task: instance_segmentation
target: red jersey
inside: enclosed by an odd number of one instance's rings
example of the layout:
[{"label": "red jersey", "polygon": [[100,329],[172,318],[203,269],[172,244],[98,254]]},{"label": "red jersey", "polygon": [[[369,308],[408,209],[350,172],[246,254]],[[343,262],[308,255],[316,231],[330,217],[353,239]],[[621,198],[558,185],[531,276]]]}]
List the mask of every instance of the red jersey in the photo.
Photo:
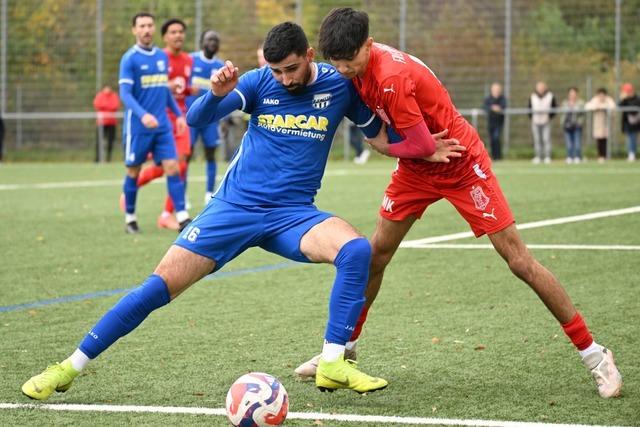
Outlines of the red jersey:
[{"label": "red jersey", "polygon": [[165,48],[164,51],[167,55],[169,59],[168,74],[169,81],[173,81],[175,80],[178,85],[177,90],[173,95],[180,109],[184,113],[186,113],[187,109],[185,102],[186,96],[190,95],[191,88],[190,84],[193,65],[193,60],[191,56],[185,52],[182,52],[177,55],[173,55],[169,50]]},{"label": "red jersey", "polygon": [[405,137],[402,130],[413,126],[424,120],[431,134],[448,129],[447,138],[454,138],[467,148],[460,158],[452,158],[450,163],[437,163],[414,159],[401,159],[400,164],[415,172],[431,174],[450,174],[485,153],[484,146],[476,130],[456,109],[445,87],[425,64],[417,58],[388,46],[374,42],[371,49],[370,59],[364,76],[351,79],[364,102],[385,122],[393,127],[401,136]]},{"label": "red jersey", "polygon": [[115,112],[120,108],[120,100],[118,94],[111,90],[107,91],[103,89],[97,93],[93,101],[94,108],[98,112],[96,122],[97,125],[106,126],[112,126],[116,125],[117,121],[115,117]]}]

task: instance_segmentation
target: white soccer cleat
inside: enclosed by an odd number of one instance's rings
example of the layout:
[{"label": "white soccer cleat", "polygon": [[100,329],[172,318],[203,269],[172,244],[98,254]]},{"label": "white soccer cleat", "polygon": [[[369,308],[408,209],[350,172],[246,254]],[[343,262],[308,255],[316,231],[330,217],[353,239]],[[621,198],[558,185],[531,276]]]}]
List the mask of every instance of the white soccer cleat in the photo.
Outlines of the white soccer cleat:
[{"label": "white soccer cleat", "polygon": [[614,363],[613,353],[609,350],[603,347],[602,351],[597,351],[586,356],[583,360],[584,365],[589,369],[596,382],[599,394],[603,398],[616,397],[620,395],[622,384],[622,377]]}]

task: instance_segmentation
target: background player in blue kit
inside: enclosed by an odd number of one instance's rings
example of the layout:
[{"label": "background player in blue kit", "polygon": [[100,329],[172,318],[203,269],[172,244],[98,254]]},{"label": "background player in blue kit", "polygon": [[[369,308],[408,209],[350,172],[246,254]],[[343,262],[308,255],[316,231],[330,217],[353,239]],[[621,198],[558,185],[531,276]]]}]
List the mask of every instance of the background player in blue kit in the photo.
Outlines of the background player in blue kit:
[{"label": "background player in blue kit", "polygon": [[[187,97],[187,107],[190,107],[197,98],[210,90],[211,85],[210,81],[211,77],[216,71],[225,65],[216,55],[220,46],[220,37],[214,30],[205,30],[201,35],[200,41],[201,49],[200,51],[192,53],[193,63],[191,86],[193,96]],[[214,190],[217,170],[215,156],[216,149],[220,142],[219,127],[219,122],[214,122],[201,127],[190,127],[191,134],[192,156],[199,136],[203,141],[206,164],[206,175],[207,179],[206,183],[205,204],[209,202]]]},{"label": "background player in blue kit", "polygon": [[154,16],[148,13],[139,13],[134,16],[132,31],[136,38],[136,44],[123,55],[120,65],[120,96],[126,107],[123,123],[123,141],[127,171],[123,188],[125,200],[125,230],[129,233],[139,233],[135,209],[138,187],[137,182],[141,166],[147,159],[148,154],[152,153],[155,162],[162,165],[167,176],[168,192],[175,205],[176,217],[181,229],[190,222],[189,215],[185,208],[184,185],[180,178],[175,143],[166,110],[168,106],[177,117],[176,122],[179,132],[184,131],[187,126],[181,112],[169,90],[168,83],[168,58],[165,52],[152,45],[155,28]]},{"label": "background player in blue kit", "polygon": [[321,390],[350,389],[363,393],[386,388],[387,381],[362,373],[355,364],[344,360],[344,345],[350,337],[363,305],[371,254],[370,243],[345,221],[315,207],[312,202],[320,186],[332,139],[341,120],[346,116],[359,126],[368,137],[376,137],[382,124],[359,98],[351,82],[341,77],[331,65],[313,63],[314,50],[310,48],[303,30],[293,22],[274,26],[265,39],[264,53],[269,65],[249,72],[238,79],[238,69],[229,61],[211,77],[211,90],[195,101],[188,114],[190,126],[203,126],[216,121],[238,108],[251,115],[249,126],[239,149],[212,200],[171,246],[151,276],[140,286],[121,299],[92,329],[69,358],[27,381],[22,387],[22,392],[33,399],[45,400],[55,391],[66,391],[83,368],[118,339],[132,331],[153,311],[167,304],[200,279],[223,266],[250,247],[258,247],[296,261],[334,264],[337,271],[329,302],[329,315],[322,354],[317,370],[316,384]]}]

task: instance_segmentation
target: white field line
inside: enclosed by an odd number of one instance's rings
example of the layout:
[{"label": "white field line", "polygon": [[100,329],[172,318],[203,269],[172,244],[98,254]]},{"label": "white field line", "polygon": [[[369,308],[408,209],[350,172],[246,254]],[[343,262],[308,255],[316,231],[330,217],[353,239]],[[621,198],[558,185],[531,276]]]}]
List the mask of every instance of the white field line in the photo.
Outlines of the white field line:
[{"label": "white field line", "polygon": [[[36,183],[28,184],[0,184],[0,191],[26,190],[29,189],[56,189],[79,188],[122,186],[123,179],[112,179],[110,180],[90,180],[55,182]],[[337,177],[353,175],[376,175],[391,174],[392,168],[385,170],[366,170],[362,171],[354,170],[330,170],[325,172],[324,176],[333,177]],[[207,178],[204,176],[189,175],[189,181],[194,182],[204,182]],[[156,179],[150,183],[160,183],[164,184],[164,179]],[[216,180],[221,180],[224,175],[218,175]]]},{"label": "white field line", "polygon": [[[26,184],[0,184],[0,191],[5,191],[29,189],[51,189],[74,188],[102,187],[109,186],[122,186],[122,179],[115,179],[113,180],[97,180],[54,182]],[[582,173],[592,175],[595,173],[600,174],[640,174],[640,170],[632,169],[607,169],[603,170],[598,168],[588,169],[565,168],[557,169],[528,169],[509,169],[496,171],[498,176],[509,175],[573,175]],[[389,168],[379,169],[334,169],[325,171],[324,177],[361,176],[390,176],[394,168],[391,164]],[[190,176],[189,179],[194,182],[204,182],[206,178],[203,176]],[[151,181],[154,183],[164,183],[163,179]],[[216,179],[220,180],[223,175],[219,175]]]},{"label": "white field line", "polygon": [[[527,244],[528,249],[570,250],[580,250],[603,251],[611,251],[615,250],[620,251],[640,251],[640,245],[591,245],[569,244]],[[494,249],[493,244],[451,244],[438,243],[434,244],[414,244],[402,246],[406,248],[425,249]]]},{"label": "white field line", "polygon": [[[556,427],[600,427],[593,425],[571,424],[560,424],[529,422],[501,421],[497,420],[475,420],[413,417],[381,416],[346,414],[309,413],[292,412],[288,414],[287,419],[320,420],[327,420],[381,424],[386,423],[424,425],[472,426],[495,427],[541,427],[545,426]],[[30,404],[0,403],[0,409],[20,409],[66,411],[95,412],[157,413],[172,414],[186,414],[220,416],[227,416],[224,408],[180,407],[146,406],[122,405],[97,405],[75,404]]]},{"label": "white field line", "polygon": [[[640,205],[628,208],[596,212],[587,214],[565,217],[519,224],[516,226],[520,230],[544,227],[554,225],[591,220],[593,219],[604,218],[636,213],[640,213]],[[473,237],[474,233],[470,232],[463,232],[408,241],[401,243],[400,247],[405,248],[414,248],[417,246],[422,246],[427,244],[436,243]]]}]

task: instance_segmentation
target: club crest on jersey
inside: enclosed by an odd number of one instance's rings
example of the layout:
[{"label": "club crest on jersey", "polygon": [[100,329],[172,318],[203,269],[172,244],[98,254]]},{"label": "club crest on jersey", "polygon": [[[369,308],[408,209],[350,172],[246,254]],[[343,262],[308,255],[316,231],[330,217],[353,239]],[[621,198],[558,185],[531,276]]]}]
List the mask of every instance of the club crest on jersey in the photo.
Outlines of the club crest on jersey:
[{"label": "club crest on jersey", "polygon": [[474,202],[475,207],[479,210],[484,211],[486,207],[490,201],[490,197],[486,196],[482,188],[478,186],[479,187],[473,186],[470,195]]},{"label": "club crest on jersey", "polygon": [[158,70],[162,72],[165,71],[165,62],[162,60],[158,60],[157,63]]},{"label": "club crest on jersey", "polygon": [[321,94],[315,94],[312,103],[313,108],[318,109],[323,109],[327,108],[330,104],[331,100],[331,94],[329,93],[325,93]]}]

